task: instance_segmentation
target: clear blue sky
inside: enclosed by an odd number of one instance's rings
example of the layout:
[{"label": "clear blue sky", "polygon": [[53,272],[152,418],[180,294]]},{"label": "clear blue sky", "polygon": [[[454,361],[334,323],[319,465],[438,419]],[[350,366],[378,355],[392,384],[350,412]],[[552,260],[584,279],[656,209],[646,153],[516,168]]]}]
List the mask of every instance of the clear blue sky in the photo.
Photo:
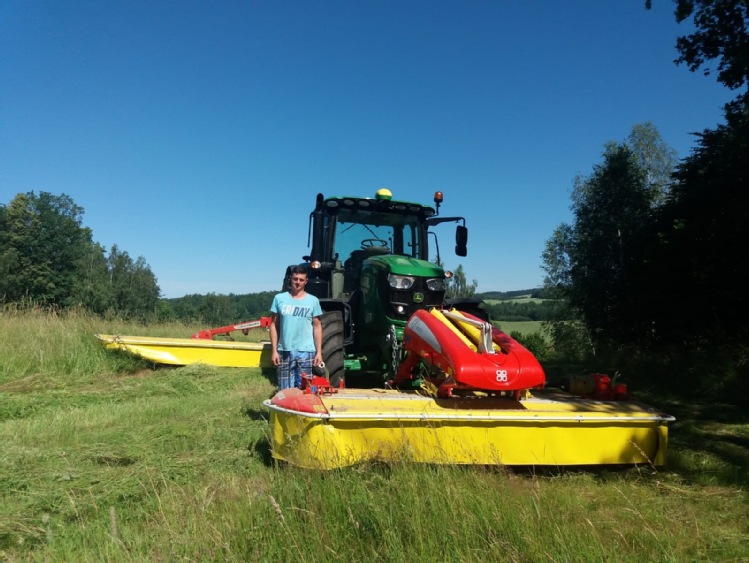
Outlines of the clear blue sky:
[{"label": "clear blue sky", "polygon": [[675,65],[675,38],[690,29],[674,22],[672,1],[656,0],[650,12],[640,0],[537,1],[371,0],[173,2],[76,0],[2,0],[0,16],[0,202],[7,204],[19,191],[66,193],[85,209],[84,224],[93,230],[94,239],[108,248],[113,244],[148,261],[166,298],[193,293],[244,293],[279,289],[285,267],[307,253],[307,219],[316,195],[368,195],[388,186],[396,198],[430,203],[434,190],[445,192],[444,215],[465,215],[469,229],[469,257],[459,259],[453,255],[452,226],[439,227],[443,259],[450,268],[461,264],[482,291],[522,289],[542,285],[541,253],[555,226],[570,219],[569,196],[574,176],[591,172],[608,140],[622,141],[636,122],[652,121],[681,158],[695,145],[691,133],[717,125],[731,93],[710,78]]}]

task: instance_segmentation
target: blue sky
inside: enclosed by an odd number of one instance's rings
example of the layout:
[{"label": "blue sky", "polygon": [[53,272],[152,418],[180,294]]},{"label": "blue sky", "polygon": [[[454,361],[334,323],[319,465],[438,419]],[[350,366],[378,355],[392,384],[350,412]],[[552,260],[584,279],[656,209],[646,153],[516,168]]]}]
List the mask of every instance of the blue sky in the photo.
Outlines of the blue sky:
[{"label": "blue sky", "polygon": [[693,133],[720,123],[722,106],[733,95],[710,78],[675,65],[675,38],[690,29],[674,22],[672,1],[655,0],[649,12],[640,0],[556,2],[528,1],[360,0],[202,2],[3,0],[0,9],[0,203],[7,204],[20,191],[66,193],[85,209],[84,223],[107,249],[113,244],[148,261],[166,298],[193,293],[244,293],[279,289],[285,267],[306,253],[308,216],[318,192],[328,195],[369,195],[386,186],[400,199],[430,203],[435,189],[445,192],[444,215],[465,215],[470,232],[468,258],[453,256],[452,226],[439,226],[443,259],[450,268],[461,264],[482,291],[523,289],[542,285],[541,251],[556,225],[570,220],[569,195],[576,174],[590,174],[608,140],[622,141],[635,123],[651,121],[682,158],[694,147]]}]

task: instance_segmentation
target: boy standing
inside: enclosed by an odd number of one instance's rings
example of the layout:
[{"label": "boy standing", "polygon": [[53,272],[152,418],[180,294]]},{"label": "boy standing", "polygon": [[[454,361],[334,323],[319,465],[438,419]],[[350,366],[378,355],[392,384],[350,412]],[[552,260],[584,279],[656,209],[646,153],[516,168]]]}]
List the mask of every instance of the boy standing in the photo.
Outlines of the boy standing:
[{"label": "boy standing", "polygon": [[278,384],[280,390],[292,387],[301,388],[301,372],[311,373],[312,367],[322,364],[322,326],[321,321],[322,311],[318,298],[307,293],[305,289],[308,279],[307,269],[302,266],[294,266],[291,270],[290,290],[276,295],[270,308],[273,318],[270,328],[270,336],[272,351],[272,363],[278,367]]}]

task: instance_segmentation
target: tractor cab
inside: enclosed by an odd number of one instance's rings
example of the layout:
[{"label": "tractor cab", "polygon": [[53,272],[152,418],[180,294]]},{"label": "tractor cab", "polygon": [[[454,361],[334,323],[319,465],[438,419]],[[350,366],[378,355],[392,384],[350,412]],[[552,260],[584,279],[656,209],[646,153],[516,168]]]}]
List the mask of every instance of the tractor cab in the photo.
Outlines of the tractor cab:
[{"label": "tractor cab", "polygon": [[[435,213],[432,208],[392,201],[387,190],[379,190],[375,199],[331,198],[324,201],[328,218],[324,223],[322,238],[322,262],[341,263],[343,270],[343,288],[338,283],[330,296],[334,298],[349,295],[358,289],[363,269],[369,258],[388,255],[426,260],[428,256],[425,219]],[[340,290],[343,295],[335,293]]]},{"label": "tractor cab", "polygon": [[322,299],[329,298],[335,299],[348,297],[359,287],[362,271],[368,259],[379,256],[396,256],[415,261],[429,261],[428,226],[447,221],[463,222],[463,226],[458,226],[457,242],[458,256],[465,256],[467,234],[462,217],[437,218],[438,210],[443,198],[440,191],[435,194],[435,207],[393,200],[390,190],[380,188],[373,198],[349,197],[325,197],[318,195],[315,209],[310,216],[310,230],[312,241],[311,254],[302,258],[308,262],[311,269],[311,286],[307,289]]},{"label": "tractor cab", "polygon": [[[438,217],[443,197],[441,192],[435,192],[434,206],[395,200],[388,189],[379,189],[373,198],[338,196],[326,197],[318,193],[315,206],[310,216],[311,253],[303,258],[309,270],[309,279],[306,290],[319,298],[324,312],[339,312],[343,322],[343,337],[347,355],[361,357],[374,369],[382,370],[382,357],[396,337],[401,340],[406,321],[416,310],[443,306],[445,294],[445,280],[452,275],[440,266],[438,247],[435,247],[436,263],[429,262],[429,240],[436,242],[436,235],[429,232],[429,227],[444,222],[462,223],[456,227],[456,255],[466,256],[467,231],[464,217]],[[288,288],[290,267],[286,274],[284,288]]]}]

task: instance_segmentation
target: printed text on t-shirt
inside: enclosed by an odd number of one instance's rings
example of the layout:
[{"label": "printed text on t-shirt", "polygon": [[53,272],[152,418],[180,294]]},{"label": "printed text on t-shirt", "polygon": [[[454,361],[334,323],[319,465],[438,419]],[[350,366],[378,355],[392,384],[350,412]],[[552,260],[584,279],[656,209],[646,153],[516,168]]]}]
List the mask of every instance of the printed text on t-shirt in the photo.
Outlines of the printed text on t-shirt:
[{"label": "printed text on t-shirt", "polygon": [[311,307],[302,307],[291,305],[283,305],[281,308],[281,312],[283,315],[298,316],[302,316],[302,317],[311,315]]}]

